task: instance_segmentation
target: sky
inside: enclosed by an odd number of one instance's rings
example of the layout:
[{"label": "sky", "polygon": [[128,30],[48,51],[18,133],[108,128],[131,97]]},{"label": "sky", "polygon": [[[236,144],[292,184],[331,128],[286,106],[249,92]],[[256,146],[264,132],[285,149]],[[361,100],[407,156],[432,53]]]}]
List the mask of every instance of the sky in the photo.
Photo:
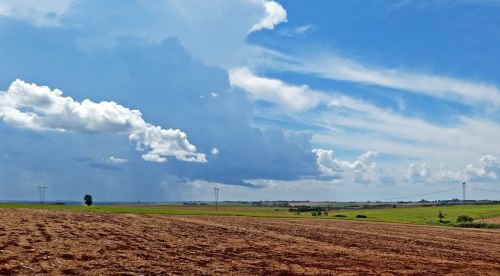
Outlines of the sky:
[{"label": "sky", "polygon": [[85,194],[92,194],[95,201],[169,201],[214,200],[213,188],[219,187],[219,200],[309,200],[322,201],[451,199],[462,198],[462,183],[467,182],[467,199],[500,199],[500,0],[425,1],[361,0],[344,1],[226,0],[203,1],[185,0],[84,0],[0,0],[0,200],[38,200],[38,185],[47,187],[45,200],[81,200]]}]

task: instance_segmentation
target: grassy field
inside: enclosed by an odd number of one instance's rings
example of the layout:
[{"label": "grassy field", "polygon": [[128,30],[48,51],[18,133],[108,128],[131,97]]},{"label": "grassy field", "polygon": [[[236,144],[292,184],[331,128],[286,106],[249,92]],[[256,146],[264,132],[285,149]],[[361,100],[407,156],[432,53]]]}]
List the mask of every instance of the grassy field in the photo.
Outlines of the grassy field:
[{"label": "grassy field", "polygon": [[361,220],[366,220],[388,222],[408,223],[415,224],[433,224],[438,222],[438,218],[437,215],[440,210],[447,216],[442,220],[453,222],[455,222],[458,216],[463,215],[467,215],[477,220],[487,218],[500,216],[500,205],[455,205],[453,206],[442,206],[402,208],[369,209],[355,210],[339,211],[332,213],[331,211],[329,215],[339,214],[343,214],[347,216],[345,219],[357,219],[354,217],[358,214],[366,215],[367,218]]},{"label": "grassy field", "polygon": [[[292,212],[288,212],[288,208],[278,207],[258,207],[242,204],[224,205],[220,205],[216,212],[214,205],[199,206],[169,205],[98,205],[92,206],[64,205],[30,204],[0,203],[0,208],[31,208],[60,210],[85,211],[115,213],[150,214],[181,215],[207,215],[230,216],[270,217],[275,218],[296,218],[339,219],[360,220],[401,223],[418,224],[434,224],[438,223],[437,213],[441,211],[447,216],[443,219],[454,223],[459,215],[466,215],[470,216],[476,220],[500,216],[500,205],[464,205],[429,207],[391,208],[329,211],[328,216],[313,217],[310,213],[305,213],[297,214]],[[344,218],[335,218],[336,213],[346,215]],[[357,214],[365,215],[368,218],[356,218]]]},{"label": "grassy field", "polygon": [[207,215],[230,216],[272,217],[277,218],[281,218],[302,217],[288,212],[288,208],[278,207],[274,208],[268,207],[257,207],[243,204],[239,205],[222,205],[216,210],[214,205],[198,206],[170,205],[94,205],[89,207],[81,205],[59,205],[37,204],[0,203],[0,208],[28,208],[43,209],[98,212],[115,213],[146,214],[184,215]]}]

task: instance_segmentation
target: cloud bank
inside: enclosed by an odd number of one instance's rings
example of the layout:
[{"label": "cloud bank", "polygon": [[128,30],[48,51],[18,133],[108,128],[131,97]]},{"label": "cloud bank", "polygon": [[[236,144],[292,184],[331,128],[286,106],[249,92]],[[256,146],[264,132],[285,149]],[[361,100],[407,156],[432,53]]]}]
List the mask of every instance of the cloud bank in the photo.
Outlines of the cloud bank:
[{"label": "cloud bank", "polygon": [[167,156],[172,156],[179,160],[189,162],[207,162],[205,154],[196,152],[196,147],[189,142],[185,133],[178,129],[165,129],[148,123],[143,120],[141,112],[137,110],[131,110],[116,103],[104,101],[96,103],[86,99],[81,102],[76,101],[70,97],[64,97],[62,91],[57,89],[52,90],[48,87],[27,83],[21,80],[15,80],[9,87],[7,91],[0,93],[0,118],[8,124],[18,127],[41,131],[52,131],[86,133],[124,133],[129,135],[129,140],[135,142],[138,150],[147,152],[141,155],[144,160],[154,162],[165,162]]}]

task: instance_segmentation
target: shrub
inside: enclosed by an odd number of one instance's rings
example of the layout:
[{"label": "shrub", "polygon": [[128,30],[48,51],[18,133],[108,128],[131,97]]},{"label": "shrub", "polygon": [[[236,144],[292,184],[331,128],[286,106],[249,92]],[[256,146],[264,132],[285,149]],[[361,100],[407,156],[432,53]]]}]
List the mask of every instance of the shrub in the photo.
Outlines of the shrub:
[{"label": "shrub", "polygon": [[87,195],[84,196],[84,201],[87,206],[88,206],[92,205],[93,201],[92,200],[92,196],[87,194]]},{"label": "shrub", "polygon": [[439,221],[439,222],[444,223],[443,218],[445,218],[446,214],[445,215],[442,211],[438,211],[438,216],[437,214]]},{"label": "shrub", "polygon": [[340,214],[335,214],[334,217],[346,217],[346,215]]},{"label": "shrub", "polygon": [[458,217],[456,221],[458,223],[469,222],[473,222],[474,219],[472,217],[465,215],[462,215],[458,216]]},{"label": "shrub", "polygon": [[357,217],[355,218],[368,218],[366,217],[368,216],[359,214],[355,216]]},{"label": "shrub", "polygon": [[483,223],[465,222],[461,222],[463,223],[459,223],[452,225],[455,227],[474,228],[479,228],[496,229],[500,229],[500,224]]}]

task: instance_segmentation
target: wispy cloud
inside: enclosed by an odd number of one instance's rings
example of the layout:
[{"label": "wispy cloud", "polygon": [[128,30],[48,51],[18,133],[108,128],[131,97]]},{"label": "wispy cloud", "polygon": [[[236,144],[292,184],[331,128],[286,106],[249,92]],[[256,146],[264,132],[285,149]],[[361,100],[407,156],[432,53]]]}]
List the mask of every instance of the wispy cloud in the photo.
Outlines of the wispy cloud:
[{"label": "wispy cloud", "polygon": [[322,96],[320,94],[313,91],[306,85],[299,86],[287,84],[280,80],[262,77],[258,76],[245,67],[229,70],[229,77],[231,85],[234,86],[239,87],[250,93],[251,97],[256,100],[262,100],[274,103],[281,107],[290,111],[295,112],[307,110],[317,106],[321,101]]},{"label": "wispy cloud", "polygon": [[110,163],[117,164],[122,164],[127,162],[128,160],[126,159],[113,156],[109,157],[107,161]]},{"label": "wispy cloud", "polygon": [[67,9],[71,2],[71,0],[45,0],[37,1],[15,0],[3,0],[0,4],[0,16],[8,17],[27,21],[36,26],[60,26],[59,18]]},{"label": "wispy cloud", "polygon": [[114,102],[102,102],[96,103],[87,99],[81,102],[76,101],[69,97],[64,97],[62,91],[57,89],[53,90],[45,86],[39,86],[35,84],[30,84],[20,80],[16,80],[10,86],[6,92],[0,92],[0,119],[9,124],[18,127],[41,131],[52,131],[86,133],[125,133],[129,135],[129,140],[135,142],[139,150],[148,151],[141,156],[145,161],[160,162],[165,162],[167,156],[173,156],[179,160],[190,162],[206,162],[205,154],[196,152],[196,147],[189,142],[185,133],[178,129],[165,129],[148,123],[143,120],[141,112],[137,110],[131,110]]},{"label": "wispy cloud", "polygon": [[[246,68],[240,68],[230,72],[231,84],[247,91],[254,99],[272,102],[282,107],[282,114],[289,115],[286,119],[321,130],[314,133],[313,140],[316,144],[365,151],[369,148],[378,152],[414,160],[431,160],[434,165],[444,162],[456,167],[463,166],[466,161],[479,155],[489,154],[500,155],[500,149],[496,146],[500,131],[500,124],[489,119],[476,117],[457,116],[455,124],[444,126],[429,122],[419,117],[410,117],[393,110],[379,107],[363,100],[339,94],[310,89],[307,85],[293,85],[280,80],[258,76]],[[261,110],[259,116],[277,118],[276,110],[271,113]],[[300,115],[296,111],[306,111],[310,113]],[[320,105],[330,107],[315,110]]]},{"label": "wispy cloud", "polygon": [[309,74],[313,74],[323,78],[341,81],[345,81],[385,87],[415,93],[424,94],[429,96],[472,105],[479,104],[492,105],[496,107],[500,107],[500,88],[492,84],[439,75],[408,71],[396,68],[387,68],[371,66],[343,57],[331,54],[323,54],[319,56],[299,58],[295,59],[289,64],[282,66],[281,70],[291,70]]},{"label": "wispy cloud", "polygon": [[339,107],[335,109],[313,117],[309,121],[327,130],[313,136],[314,142],[322,144],[330,144],[340,147],[359,150],[365,149],[365,145],[369,145],[373,149],[382,153],[420,160],[429,160],[434,163],[444,162],[453,164],[457,166],[463,165],[465,161],[475,156],[485,154],[500,154],[500,150],[496,145],[500,132],[500,123],[482,118],[459,117],[457,124],[449,126],[442,126],[430,123],[418,118],[409,117],[354,99],[346,97],[338,97]]},{"label": "wispy cloud", "polygon": [[283,29],[280,33],[282,35],[290,37],[302,35],[312,30],[315,27],[311,24],[305,24],[307,25],[299,26],[299,27]]}]

